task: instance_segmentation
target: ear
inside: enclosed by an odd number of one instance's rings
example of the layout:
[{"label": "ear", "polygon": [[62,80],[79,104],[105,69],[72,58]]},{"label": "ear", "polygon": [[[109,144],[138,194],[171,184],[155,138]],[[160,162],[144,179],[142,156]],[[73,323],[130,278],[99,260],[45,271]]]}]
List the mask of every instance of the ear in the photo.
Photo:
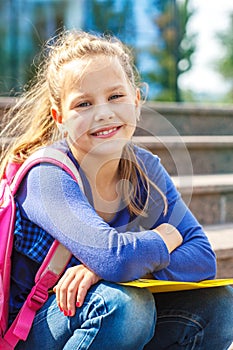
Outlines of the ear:
[{"label": "ear", "polygon": [[135,103],[136,107],[139,107],[140,106],[141,96],[140,89],[137,88],[136,90]]},{"label": "ear", "polygon": [[141,94],[139,89],[137,89],[136,92],[135,100],[135,104],[136,112],[137,119],[138,121],[141,113],[141,103],[140,105],[141,98]]},{"label": "ear", "polygon": [[57,108],[52,106],[50,112],[51,110],[51,114],[53,118],[56,123],[62,123],[62,115],[58,112]]}]

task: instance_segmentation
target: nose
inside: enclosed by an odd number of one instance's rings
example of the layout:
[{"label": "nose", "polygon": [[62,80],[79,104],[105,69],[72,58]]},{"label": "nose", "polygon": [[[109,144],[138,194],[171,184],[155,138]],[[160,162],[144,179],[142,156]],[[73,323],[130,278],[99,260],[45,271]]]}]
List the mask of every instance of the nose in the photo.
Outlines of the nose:
[{"label": "nose", "polygon": [[96,121],[103,121],[110,120],[114,118],[114,113],[110,107],[107,103],[103,103],[105,104],[100,104],[95,106],[94,115],[95,122]]}]

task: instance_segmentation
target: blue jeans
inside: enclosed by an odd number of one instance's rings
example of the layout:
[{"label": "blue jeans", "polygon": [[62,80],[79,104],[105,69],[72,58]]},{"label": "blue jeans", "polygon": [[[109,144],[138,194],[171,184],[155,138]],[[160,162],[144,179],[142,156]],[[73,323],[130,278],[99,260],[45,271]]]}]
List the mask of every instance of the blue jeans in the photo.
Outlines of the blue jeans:
[{"label": "blue jeans", "polygon": [[157,319],[155,333],[154,337],[145,348],[145,350],[160,350],[164,349],[175,350],[227,350],[233,341],[233,288],[229,287],[218,287],[216,288],[211,288],[187,291],[167,293],[159,293],[154,295],[157,312]]},{"label": "blue jeans", "polygon": [[149,350],[171,349],[200,350],[226,350],[233,340],[233,289],[229,287],[222,287],[179,292],[151,294],[148,290],[122,286],[106,282],[101,282],[91,288],[82,307],[78,308],[74,317],[65,317],[56,304],[55,296],[53,294],[37,314],[28,338],[25,342],[20,342],[16,348],[18,350],[57,350],[61,349],[68,350],[127,350],[138,350],[142,349]]}]

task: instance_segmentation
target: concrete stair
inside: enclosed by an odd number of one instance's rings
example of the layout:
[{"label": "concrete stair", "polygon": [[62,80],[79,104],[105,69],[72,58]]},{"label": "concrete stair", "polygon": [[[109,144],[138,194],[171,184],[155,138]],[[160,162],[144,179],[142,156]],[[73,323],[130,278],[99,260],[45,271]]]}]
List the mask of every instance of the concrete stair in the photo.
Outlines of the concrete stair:
[{"label": "concrete stair", "polygon": [[233,238],[232,240],[233,232],[233,223],[229,224],[219,225],[214,225],[204,226],[205,231],[207,235],[212,247],[216,253],[217,261],[217,277],[224,278],[233,277]]},{"label": "concrete stair", "polygon": [[232,106],[227,106],[213,107],[213,105],[206,106],[194,104],[168,103],[149,102],[143,105],[142,110],[142,115],[137,130],[136,135],[154,135],[158,136],[185,135],[233,135],[233,110]]},{"label": "concrete stair", "polygon": [[233,136],[230,135],[226,136],[161,136],[157,137],[149,136],[134,136],[134,142],[151,151],[159,156],[163,165],[172,176],[175,183],[185,201],[201,223],[202,224],[223,224],[227,222],[233,222]]},{"label": "concrete stair", "polygon": [[[217,174],[213,175],[201,175],[185,176],[173,177],[173,181],[180,192],[184,200],[200,222],[203,225],[223,224],[233,222],[233,174]],[[232,232],[232,241],[233,239],[233,230]]]},{"label": "concrete stair", "polygon": [[175,136],[135,136],[133,141],[137,144],[149,150],[160,157],[162,162],[169,174],[174,175],[206,174],[233,173],[233,135],[222,135],[218,136],[214,135],[205,136],[201,135],[185,136]]}]

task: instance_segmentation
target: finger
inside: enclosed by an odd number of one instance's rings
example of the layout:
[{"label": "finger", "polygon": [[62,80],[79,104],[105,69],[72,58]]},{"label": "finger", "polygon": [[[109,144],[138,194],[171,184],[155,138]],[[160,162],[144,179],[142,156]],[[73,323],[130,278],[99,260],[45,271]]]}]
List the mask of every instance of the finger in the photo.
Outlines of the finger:
[{"label": "finger", "polygon": [[73,316],[75,314],[76,308],[76,302],[79,286],[83,278],[83,275],[76,275],[75,277],[69,285],[67,289],[67,304],[68,314],[69,316]]},{"label": "finger", "polygon": [[59,307],[64,313],[67,317],[68,306],[67,305],[67,296],[68,288],[70,284],[73,280],[75,276],[73,273],[67,273],[59,282],[56,286],[55,288],[56,290],[56,297],[57,303]]},{"label": "finger", "polygon": [[83,277],[83,278],[80,282],[78,288],[76,300],[76,305],[77,307],[81,307],[83,304],[83,303],[88,291],[92,285],[96,283],[97,281],[94,280],[92,273],[86,273]]}]

